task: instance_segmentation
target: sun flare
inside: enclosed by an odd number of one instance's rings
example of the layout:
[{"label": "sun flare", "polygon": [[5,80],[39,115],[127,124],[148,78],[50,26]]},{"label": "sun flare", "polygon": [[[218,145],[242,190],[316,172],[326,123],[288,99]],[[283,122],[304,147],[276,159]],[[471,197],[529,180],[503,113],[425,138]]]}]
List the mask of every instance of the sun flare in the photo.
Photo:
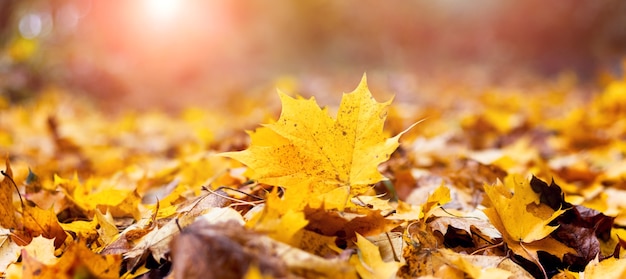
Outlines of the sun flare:
[{"label": "sun flare", "polygon": [[143,0],[147,12],[150,18],[157,21],[165,21],[170,20],[176,17],[180,12],[183,1],[179,0]]}]

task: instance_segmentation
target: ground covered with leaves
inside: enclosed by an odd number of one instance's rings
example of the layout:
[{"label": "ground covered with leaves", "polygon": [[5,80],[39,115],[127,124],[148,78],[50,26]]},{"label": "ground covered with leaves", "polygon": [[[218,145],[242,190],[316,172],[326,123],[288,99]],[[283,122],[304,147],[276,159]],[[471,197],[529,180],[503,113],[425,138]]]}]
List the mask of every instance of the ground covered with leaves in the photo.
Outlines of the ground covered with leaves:
[{"label": "ground covered with leaves", "polygon": [[517,90],[488,90],[471,95],[461,91],[422,99],[421,103],[377,102],[363,79],[354,92],[344,94],[338,107],[321,108],[315,100],[279,93],[273,97],[281,110],[254,106],[254,101],[240,101],[241,113],[228,115],[200,108],[189,108],[176,115],[153,112],[129,112],[111,115],[51,88],[34,99],[18,103],[0,100],[0,154],[7,158],[0,187],[0,270],[6,278],[386,278],[618,278],[626,276],[626,228],[626,80],[615,79],[593,94],[576,94],[576,85],[554,82]]}]

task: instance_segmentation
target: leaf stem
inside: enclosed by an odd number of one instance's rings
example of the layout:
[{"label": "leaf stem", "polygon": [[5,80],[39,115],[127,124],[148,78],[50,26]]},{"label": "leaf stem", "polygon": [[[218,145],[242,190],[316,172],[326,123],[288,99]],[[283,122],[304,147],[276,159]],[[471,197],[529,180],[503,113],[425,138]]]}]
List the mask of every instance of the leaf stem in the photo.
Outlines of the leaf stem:
[{"label": "leaf stem", "polygon": [[7,174],[3,169],[0,173],[11,181],[17,192],[20,199],[21,205],[23,209],[25,206],[20,192],[15,182],[11,176]]},{"label": "leaf stem", "polygon": [[534,257],[524,246],[520,238],[519,243],[521,248],[532,258],[535,263],[539,267],[543,274],[545,279],[548,279],[547,273],[541,264],[538,258]]}]

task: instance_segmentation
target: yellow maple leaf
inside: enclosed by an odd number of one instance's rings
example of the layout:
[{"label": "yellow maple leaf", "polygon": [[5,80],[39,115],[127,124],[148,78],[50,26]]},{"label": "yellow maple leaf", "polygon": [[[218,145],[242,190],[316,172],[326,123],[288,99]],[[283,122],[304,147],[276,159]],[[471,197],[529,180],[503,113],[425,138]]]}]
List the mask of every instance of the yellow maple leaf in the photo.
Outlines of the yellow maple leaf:
[{"label": "yellow maple leaf", "polygon": [[121,189],[116,189],[111,185],[107,185],[103,183],[102,179],[96,178],[87,179],[84,183],[80,183],[76,175],[72,180],[61,178],[55,175],[54,183],[59,186],[69,200],[83,210],[88,212],[92,212],[97,209],[103,212],[110,211],[114,217],[132,217],[136,219],[140,218],[140,214],[137,208],[140,200],[137,190]]},{"label": "yellow maple leaf", "polygon": [[597,263],[597,260],[590,262],[586,267],[584,271],[584,278],[589,278],[593,279],[600,278],[624,278],[626,275],[626,259],[609,258]]},{"label": "yellow maple leaf", "polygon": [[267,197],[267,201],[262,211],[261,211],[256,214],[248,221],[247,226],[259,231],[267,232],[270,237],[279,241],[290,244],[295,244],[299,243],[301,234],[298,234],[308,223],[303,212],[292,210],[288,204],[291,200],[284,198],[281,199],[276,191],[272,191]]},{"label": "yellow maple leaf", "polygon": [[428,198],[426,203],[422,206],[425,217],[428,218],[432,213],[434,209],[451,201],[450,189],[442,183],[437,189],[430,194]]},{"label": "yellow maple leaf", "polygon": [[398,262],[384,262],[380,254],[378,247],[369,241],[364,237],[357,233],[357,246],[359,250],[358,255],[354,255],[350,258],[350,262],[356,269],[361,278],[369,279],[394,278],[398,270],[403,264]]},{"label": "yellow maple leaf", "polygon": [[[527,179],[517,183],[512,179],[505,180],[506,185],[498,184],[493,186],[487,185],[483,186],[487,195],[492,203],[493,207],[484,211],[492,222],[497,218],[503,226],[505,231],[501,232],[507,234],[513,239],[521,242],[528,243],[539,240],[544,238],[558,228],[558,226],[548,226],[549,223],[563,213],[566,210],[560,210],[554,211],[549,206],[539,203],[539,195],[533,191]],[[510,193],[509,189],[505,186],[513,183],[514,193]]]},{"label": "yellow maple leaf", "polygon": [[382,131],[390,101],[379,103],[370,94],[365,75],[356,90],[343,96],[336,118],[330,117],[326,109],[319,108],[314,98],[306,99],[295,99],[279,92],[283,109],[277,122],[263,125],[254,132],[250,132],[251,144],[248,149],[240,152],[228,152],[221,155],[235,159],[248,166],[250,177],[262,183],[300,189],[304,195],[312,196],[329,192],[338,187],[349,187],[351,196],[364,193],[369,186],[384,179],[383,175],[378,170],[378,165],[387,160],[399,144],[398,140],[402,133],[387,139]]},{"label": "yellow maple leaf", "polygon": [[113,224],[113,220],[110,214],[104,215],[98,210],[94,210],[94,218],[90,221],[74,221],[70,223],[62,223],[60,224],[63,229],[68,232],[72,232],[76,235],[78,239],[83,239],[91,241],[100,239],[99,245],[100,244],[108,245],[119,233],[117,227]]},{"label": "yellow maple leaf", "polygon": [[[576,250],[548,236],[559,227],[547,225],[566,210],[555,210],[544,204],[539,203],[540,196],[532,190],[528,180],[524,179],[517,181],[513,178],[505,179],[505,185],[500,183],[493,186],[485,185],[485,191],[493,206],[483,211],[497,230],[501,232],[504,241],[511,250],[523,257],[538,264],[538,251],[545,251],[562,259],[566,253],[576,254]],[[510,188],[514,188],[514,193],[510,193]]]}]

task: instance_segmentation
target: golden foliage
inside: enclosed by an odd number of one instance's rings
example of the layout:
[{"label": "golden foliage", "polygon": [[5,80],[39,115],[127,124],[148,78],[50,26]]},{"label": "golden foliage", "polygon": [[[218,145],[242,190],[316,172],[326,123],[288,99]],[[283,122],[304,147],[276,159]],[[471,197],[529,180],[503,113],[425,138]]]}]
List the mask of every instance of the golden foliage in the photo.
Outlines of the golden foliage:
[{"label": "golden foliage", "polygon": [[[62,92],[47,92],[28,102],[15,105],[4,100],[0,106],[0,154],[7,157],[0,186],[0,267],[6,278],[119,278],[185,276],[203,278],[214,269],[217,274],[251,278],[265,278],[297,276],[307,278],[413,278],[421,276],[456,278],[483,278],[498,277],[529,278],[558,274],[564,279],[577,275],[593,278],[622,276],[625,250],[626,202],[626,143],[626,81],[616,80],[588,102],[553,85],[539,83],[540,95],[529,97],[528,92],[488,91],[471,98],[465,95],[438,96],[437,102],[411,106],[375,102],[364,78],[353,93],[344,94],[334,116],[328,114],[336,108],[320,108],[315,99],[294,98],[279,92],[282,109],[279,118],[249,133],[250,144],[242,128],[274,112],[253,107],[253,102],[242,102],[240,110],[250,114],[226,116],[192,107],[175,116],[158,113],[129,113],[111,116],[82,101],[69,100]],[[426,116],[430,118],[414,128],[401,147],[398,140],[404,128]],[[461,99],[452,110],[441,101]],[[188,264],[197,261],[204,263],[195,270]]]}]

